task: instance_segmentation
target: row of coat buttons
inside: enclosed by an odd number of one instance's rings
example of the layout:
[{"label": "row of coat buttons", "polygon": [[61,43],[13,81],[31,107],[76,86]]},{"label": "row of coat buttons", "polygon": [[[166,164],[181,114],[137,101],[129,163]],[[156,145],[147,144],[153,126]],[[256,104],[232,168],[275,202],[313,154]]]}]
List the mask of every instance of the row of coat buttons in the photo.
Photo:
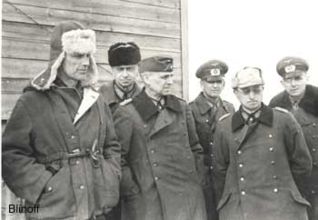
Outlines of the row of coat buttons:
[{"label": "row of coat buttons", "polygon": [[[47,192],[52,192],[53,191],[53,187],[49,186],[47,189]],[[80,185],[79,188],[80,189],[82,190],[86,187],[84,185]]]},{"label": "row of coat buttons", "polygon": [[[278,193],[279,189],[278,191],[278,188],[274,188],[273,191],[274,193]],[[242,196],[246,195],[246,191],[242,190],[241,191],[241,195],[244,195]]]}]

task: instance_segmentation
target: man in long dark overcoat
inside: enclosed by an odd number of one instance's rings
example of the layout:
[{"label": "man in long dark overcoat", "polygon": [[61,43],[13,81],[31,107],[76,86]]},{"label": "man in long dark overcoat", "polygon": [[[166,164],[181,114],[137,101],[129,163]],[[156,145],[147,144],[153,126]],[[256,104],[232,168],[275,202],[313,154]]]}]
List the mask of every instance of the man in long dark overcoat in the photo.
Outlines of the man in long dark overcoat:
[{"label": "man in long dark overcoat", "polygon": [[274,107],[280,107],[286,109],[292,113],[302,128],[306,141],[309,150],[313,161],[313,167],[311,175],[304,183],[302,187],[302,190],[307,200],[311,203],[311,207],[308,208],[309,220],[318,220],[318,87],[307,84],[309,77],[307,72],[309,68],[308,64],[304,59],[296,57],[286,57],[277,63],[277,71],[282,78],[282,84],[286,90],[271,99],[269,106]]},{"label": "man in long dark overcoat", "polygon": [[220,220],[308,220],[307,213],[308,202],[299,191],[302,179],[309,176],[312,168],[312,162],[301,128],[292,115],[283,109],[273,109],[262,103],[264,84],[261,69],[253,67],[246,67],[237,73],[233,80],[233,86],[234,92],[241,104],[240,109],[232,115],[221,118],[217,127],[215,137],[215,181],[219,200],[218,207]]},{"label": "man in long dark overcoat", "polygon": [[190,105],[195,121],[196,129],[200,143],[204,151],[204,158],[205,174],[206,176],[204,186],[204,192],[207,210],[207,214],[208,220],[218,220],[218,215],[216,209],[216,204],[215,193],[213,187],[213,170],[212,161],[214,156],[212,150],[214,143],[213,137],[218,119],[225,114],[234,113],[235,110],[233,104],[221,99],[220,95],[224,88],[225,84],[224,77],[228,70],[228,66],[224,62],[217,60],[210,60],[200,66],[196,72],[196,77],[200,78],[200,83],[202,91],[195,100],[190,103]]},{"label": "man in long dark overcoat", "polygon": [[123,176],[121,184],[122,206],[122,220],[206,220],[205,204],[201,186],[203,161],[203,152],[198,140],[195,130],[195,125],[191,111],[186,102],[171,94],[173,82],[173,61],[171,57],[155,56],[141,61],[140,68],[141,77],[145,85],[145,89],[130,102],[118,108],[114,115],[115,128],[122,146],[122,168]]},{"label": "man in long dark overcoat", "polygon": [[60,23],[53,30],[51,41],[50,63],[48,68],[35,77],[19,99],[8,122],[3,135],[2,152],[2,175],[5,182],[16,195],[25,200],[25,207],[39,206],[36,211],[27,213],[27,219],[65,219],[69,220],[104,219],[104,214],[108,213],[118,202],[119,194],[119,183],[121,174],[120,165],[120,146],[116,137],[110,110],[95,88],[97,69],[93,54],[96,50],[95,41],[95,32],[84,28],[77,22],[68,21]]}]

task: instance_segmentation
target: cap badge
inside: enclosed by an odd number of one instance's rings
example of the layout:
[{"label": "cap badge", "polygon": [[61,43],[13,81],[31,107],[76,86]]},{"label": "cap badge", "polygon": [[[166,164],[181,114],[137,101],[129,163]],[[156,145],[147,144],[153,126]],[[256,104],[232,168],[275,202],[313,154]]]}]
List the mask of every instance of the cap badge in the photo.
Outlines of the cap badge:
[{"label": "cap badge", "polygon": [[210,70],[211,77],[212,76],[220,76],[220,69],[216,68],[214,68]]},{"label": "cap badge", "polygon": [[294,72],[296,70],[296,66],[292,64],[290,65],[289,65],[284,68],[286,73]]}]

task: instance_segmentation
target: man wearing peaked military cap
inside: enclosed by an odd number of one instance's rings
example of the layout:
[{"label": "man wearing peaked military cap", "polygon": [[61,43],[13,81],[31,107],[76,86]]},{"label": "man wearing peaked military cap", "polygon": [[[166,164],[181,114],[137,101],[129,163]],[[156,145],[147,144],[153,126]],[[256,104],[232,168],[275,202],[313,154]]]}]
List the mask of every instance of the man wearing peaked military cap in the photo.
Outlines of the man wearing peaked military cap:
[{"label": "man wearing peaked military cap", "polygon": [[221,99],[220,95],[224,88],[225,84],[224,77],[228,70],[228,66],[224,62],[217,60],[210,60],[200,66],[196,72],[196,75],[200,80],[202,91],[195,100],[190,103],[196,126],[196,129],[199,139],[204,151],[204,160],[206,172],[206,181],[204,186],[205,198],[206,203],[208,220],[218,220],[218,215],[216,209],[215,193],[213,189],[213,178],[212,180],[213,169],[212,162],[213,158],[212,149],[214,144],[213,141],[213,136],[218,119],[222,116],[229,113],[234,113],[234,106],[230,103]]},{"label": "man wearing peaked military cap", "polygon": [[120,103],[130,99],[137,95],[141,90],[139,86],[137,85],[136,80],[138,73],[138,63],[140,62],[141,58],[140,50],[137,44],[133,42],[119,42],[114,44],[109,48],[108,53],[108,60],[111,67],[114,79],[113,81],[102,86],[100,89],[101,94],[104,96],[113,113],[115,111]]},{"label": "man wearing peaked military cap", "polygon": [[318,219],[318,150],[317,146],[318,140],[318,131],[317,127],[318,123],[318,87],[313,86],[308,84],[308,75],[309,65],[304,59],[296,57],[286,57],[277,63],[277,71],[280,76],[282,76],[282,84],[286,90],[272,98],[269,105],[273,107],[281,107],[286,109],[292,113],[302,127],[313,162],[313,168],[311,176],[305,182],[304,180],[303,190],[306,197],[311,204],[311,208],[308,208],[309,220],[314,220]]},{"label": "man wearing peaked military cap", "polygon": [[228,117],[224,117],[219,120],[215,134],[215,144],[213,151],[215,156],[213,161],[217,196],[219,200],[218,206],[219,220],[231,220],[235,219],[256,220],[307,220],[306,208],[310,205],[302,196],[298,188],[301,184],[301,179],[310,174],[312,165],[310,154],[300,127],[292,115],[285,110],[271,108],[262,103],[264,84],[261,69],[254,67],[246,67],[237,72],[233,80],[232,88],[241,105],[238,111]]},{"label": "man wearing peaked military cap", "polygon": [[203,192],[200,184],[203,166],[202,148],[199,143],[192,114],[190,109],[186,102],[171,94],[171,88],[173,84],[173,58],[166,56],[155,56],[142,60],[139,65],[140,74],[145,86],[142,92],[125,105],[121,105],[114,114],[114,121],[117,134],[122,145],[123,176],[121,184],[122,206],[122,220],[173,220],[177,219],[188,220],[206,220],[206,213]]}]

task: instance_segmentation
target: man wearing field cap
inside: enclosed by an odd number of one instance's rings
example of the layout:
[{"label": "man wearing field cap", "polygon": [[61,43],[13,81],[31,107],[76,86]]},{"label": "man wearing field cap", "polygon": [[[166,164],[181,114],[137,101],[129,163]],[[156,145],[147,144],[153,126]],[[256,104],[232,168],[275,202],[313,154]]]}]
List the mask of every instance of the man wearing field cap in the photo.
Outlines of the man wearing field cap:
[{"label": "man wearing field cap", "polygon": [[114,44],[109,48],[108,53],[108,60],[111,67],[114,80],[111,82],[104,85],[99,89],[101,93],[108,103],[113,113],[116,110],[120,103],[126,100],[130,99],[134,97],[141,91],[140,87],[136,84],[136,79],[138,75],[138,64],[141,58],[140,50],[137,44],[133,42],[119,42]]},{"label": "man wearing field cap", "polygon": [[117,204],[119,196],[119,182],[121,174],[120,163],[120,146],[116,137],[110,110],[96,90],[95,85],[98,73],[93,55],[96,49],[95,34],[93,30],[85,29],[78,22],[69,21],[58,24],[52,31],[50,61],[48,68],[35,77],[19,99],[7,124],[2,138],[2,175],[5,182],[16,195],[25,200],[25,208],[38,206],[38,210],[27,214],[27,219],[72,219],[76,220],[97,219],[105,219],[104,215],[108,212]]},{"label": "man wearing field cap", "polygon": [[216,192],[219,199],[218,208],[220,220],[231,220],[235,219],[242,220],[308,220],[306,208],[310,205],[302,196],[298,189],[301,179],[309,175],[312,167],[311,158],[300,127],[292,115],[283,109],[273,109],[265,105],[262,101],[263,97],[264,83],[261,69],[253,67],[246,67],[236,73],[232,83],[233,90],[241,105],[239,109],[232,115],[228,115],[220,118],[216,131],[214,152],[215,156],[215,174]]},{"label": "man wearing field cap", "polygon": [[196,129],[200,142],[204,150],[204,163],[206,171],[206,181],[204,187],[204,192],[206,203],[208,218],[208,220],[218,220],[216,208],[215,194],[213,188],[213,181],[212,176],[213,168],[212,164],[213,156],[212,152],[213,144],[213,136],[215,129],[216,123],[221,116],[230,113],[234,113],[234,106],[230,103],[221,99],[220,95],[224,88],[225,84],[224,78],[226,73],[228,72],[228,66],[224,62],[217,60],[210,60],[200,66],[196,72],[196,77],[200,79],[200,83],[202,91],[195,100],[190,103],[194,118],[195,119]]},{"label": "man wearing field cap", "polygon": [[286,57],[277,63],[277,72],[282,78],[282,84],[286,90],[272,98],[269,105],[273,107],[281,107],[291,112],[301,126],[313,161],[313,168],[311,176],[304,183],[303,189],[306,199],[311,203],[311,207],[308,209],[309,219],[314,220],[318,219],[318,88],[309,84],[308,83],[309,77],[307,72],[309,68],[308,64],[304,59],[296,57]]},{"label": "man wearing field cap", "polygon": [[201,186],[203,161],[202,148],[199,143],[192,114],[186,102],[171,94],[173,83],[173,58],[165,56],[155,56],[140,61],[139,70],[145,87],[140,94],[124,105],[120,106],[114,115],[115,128],[122,146],[122,166],[123,178],[121,183],[122,207],[122,219],[133,220],[202,220],[206,219],[206,213],[204,199]]}]

